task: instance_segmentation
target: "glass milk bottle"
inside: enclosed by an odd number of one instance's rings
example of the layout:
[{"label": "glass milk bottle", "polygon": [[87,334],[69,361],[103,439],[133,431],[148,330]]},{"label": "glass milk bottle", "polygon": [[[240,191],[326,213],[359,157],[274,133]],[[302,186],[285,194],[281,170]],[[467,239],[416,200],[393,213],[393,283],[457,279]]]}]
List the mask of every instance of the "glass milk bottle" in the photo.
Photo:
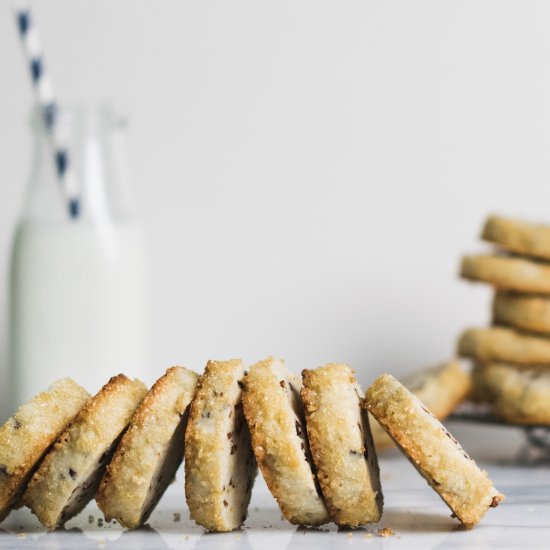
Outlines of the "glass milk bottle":
[{"label": "glass milk bottle", "polygon": [[28,188],[13,242],[10,287],[10,396],[12,409],[60,378],[69,376],[94,394],[111,376],[120,372],[149,382],[148,333],[148,279],[145,242],[133,195],[127,181],[121,147],[124,124],[107,106],[99,108],[75,108],[60,112],[57,127],[58,135],[68,147],[71,165],[75,173],[81,204],[79,218],[70,219],[56,174],[50,146],[39,112],[35,114],[32,124],[35,138],[34,156]]}]

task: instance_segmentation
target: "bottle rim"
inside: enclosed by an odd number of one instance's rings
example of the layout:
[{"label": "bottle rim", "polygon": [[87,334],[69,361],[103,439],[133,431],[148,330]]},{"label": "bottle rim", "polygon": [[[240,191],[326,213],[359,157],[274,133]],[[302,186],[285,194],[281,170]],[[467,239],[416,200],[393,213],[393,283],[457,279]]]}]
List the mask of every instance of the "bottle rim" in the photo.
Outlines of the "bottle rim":
[{"label": "bottle rim", "polygon": [[[122,130],[127,129],[129,124],[127,116],[118,112],[108,101],[103,101],[98,103],[74,102],[65,103],[61,106],[56,104],[56,126],[65,130],[73,130],[79,127],[87,130],[103,128],[117,129]],[[40,132],[45,132],[44,115],[41,105],[34,104],[31,108],[30,125],[33,130]]]}]

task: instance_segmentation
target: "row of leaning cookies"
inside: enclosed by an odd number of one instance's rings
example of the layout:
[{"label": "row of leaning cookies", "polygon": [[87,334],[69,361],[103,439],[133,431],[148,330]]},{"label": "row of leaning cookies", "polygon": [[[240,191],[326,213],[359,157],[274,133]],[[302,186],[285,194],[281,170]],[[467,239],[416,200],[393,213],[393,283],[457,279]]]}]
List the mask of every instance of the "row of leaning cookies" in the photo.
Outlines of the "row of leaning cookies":
[{"label": "row of leaning cookies", "polygon": [[229,531],[240,527],[245,520],[258,465],[285,518],[294,524],[319,525],[332,521],[341,526],[354,527],[379,521],[384,510],[378,463],[366,411],[370,412],[462,523],[473,527],[490,507],[495,507],[504,497],[423,403],[389,374],[378,377],[364,396],[350,367],[338,363],[303,371],[301,379],[288,370],[282,361],[271,358],[251,366],[247,373],[241,360],[209,361],[201,377],[182,367],[171,367],[149,390],[140,382],[121,375],[114,377],[93,397],[71,380],[62,380],[24,405],[0,429],[0,517],[5,517],[12,508],[25,504],[49,530],[60,527],[94,498],[108,521],[116,518],[124,527],[135,528],[145,523],[185,457],[185,492],[191,518],[209,531]]},{"label": "row of leaning cookies", "polygon": [[458,354],[473,359],[473,400],[488,403],[495,415],[508,422],[518,424],[550,425],[550,227],[499,216],[490,216],[486,221],[482,230],[482,238],[496,246],[496,251],[491,254],[464,256],[461,267],[461,274],[465,279],[491,284],[495,289],[492,307],[492,323],[491,327],[467,329],[460,337],[458,343]]}]

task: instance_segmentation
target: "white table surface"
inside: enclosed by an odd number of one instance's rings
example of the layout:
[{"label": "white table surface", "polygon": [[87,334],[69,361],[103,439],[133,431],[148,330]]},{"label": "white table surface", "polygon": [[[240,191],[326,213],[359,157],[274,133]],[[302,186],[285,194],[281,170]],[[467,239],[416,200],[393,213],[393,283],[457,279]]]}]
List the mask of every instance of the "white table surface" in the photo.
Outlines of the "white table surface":
[{"label": "white table surface", "polygon": [[[227,534],[208,534],[188,519],[183,489],[182,469],[178,475],[178,479],[168,490],[145,528],[135,531],[125,531],[118,524],[100,525],[102,516],[93,502],[76,518],[67,523],[66,529],[47,534],[29,511],[24,509],[13,512],[0,527],[0,548],[83,549],[111,548],[144,549],[232,549],[236,550],[303,549],[322,550],[336,548],[496,548],[550,548],[550,464],[528,465],[509,457],[480,461],[480,465],[488,471],[498,489],[506,494],[506,500],[498,508],[489,510],[481,524],[469,531],[462,528],[457,520],[451,518],[449,510],[412,467],[396,450],[380,459],[385,505],[382,521],[366,529],[339,531],[333,524],[317,529],[298,528],[281,519],[280,512],[260,476],[256,480],[248,518],[243,529]],[[378,535],[378,529],[387,526],[396,534],[385,538]]]}]

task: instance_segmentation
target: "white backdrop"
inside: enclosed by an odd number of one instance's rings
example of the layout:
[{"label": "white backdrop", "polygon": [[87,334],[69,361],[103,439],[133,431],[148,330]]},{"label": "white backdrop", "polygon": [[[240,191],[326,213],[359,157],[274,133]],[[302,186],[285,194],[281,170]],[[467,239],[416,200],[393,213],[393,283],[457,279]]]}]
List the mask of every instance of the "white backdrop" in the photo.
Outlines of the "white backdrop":
[{"label": "white backdrop", "polygon": [[[160,370],[177,362],[199,370],[207,359],[242,355],[249,362],[270,354],[285,357],[296,371],[334,360],[350,362],[365,384],[384,369],[397,373],[439,361],[452,355],[456,335],[465,325],[487,323],[490,291],[458,281],[456,274],[461,253],[483,248],[476,240],[483,217],[493,211],[550,221],[550,34],[550,3],[497,1],[353,2],[300,1],[262,2],[98,1],[46,0],[32,4],[47,53],[49,67],[61,100],[111,101],[130,116],[130,164],[149,236],[153,271],[152,343],[154,367]],[[31,143],[27,122],[32,97],[8,1],[0,3],[0,228],[1,304],[5,312],[9,246],[28,169]]]}]

